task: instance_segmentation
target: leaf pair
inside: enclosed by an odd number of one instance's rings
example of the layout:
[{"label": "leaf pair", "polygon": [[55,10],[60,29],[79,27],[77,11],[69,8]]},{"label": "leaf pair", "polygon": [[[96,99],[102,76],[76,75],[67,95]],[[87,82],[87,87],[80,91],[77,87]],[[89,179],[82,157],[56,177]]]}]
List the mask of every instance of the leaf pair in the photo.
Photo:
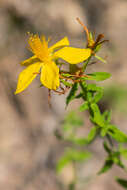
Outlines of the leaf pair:
[{"label": "leaf pair", "polygon": [[110,169],[112,168],[113,164],[115,164],[122,168],[124,168],[124,166],[121,160],[120,156],[120,152],[118,151],[113,150],[107,145],[106,140],[103,145],[104,145],[104,148],[108,154],[108,156],[105,161],[104,165],[98,173],[99,175],[106,172]]}]

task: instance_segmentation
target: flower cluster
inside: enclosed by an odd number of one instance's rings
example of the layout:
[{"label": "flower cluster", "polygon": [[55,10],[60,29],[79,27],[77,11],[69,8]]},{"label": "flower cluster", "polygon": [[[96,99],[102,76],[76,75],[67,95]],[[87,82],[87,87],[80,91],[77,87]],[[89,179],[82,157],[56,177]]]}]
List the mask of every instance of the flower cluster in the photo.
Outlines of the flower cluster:
[{"label": "flower cluster", "polygon": [[81,25],[83,25],[85,32],[86,30],[87,39],[88,43],[87,48],[79,48],[71,47],[69,41],[67,37],[65,37],[52,46],[50,47],[48,46],[49,40],[46,40],[45,36],[40,37],[36,34],[29,34],[28,42],[30,51],[33,53],[33,56],[29,58],[22,62],[20,64],[26,68],[20,73],[18,80],[17,88],[15,94],[17,94],[25,90],[35,78],[37,75],[41,75],[40,76],[41,85],[51,90],[57,91],[58,88],[61,87],[60,82],[66,82],[68,79],[73,81],[74,82],[80,78],[85,75],[82,74],[84,73],[83,69],[79,69],[78,67],[72,67],[74,68],[78,68],[75,72],[71,72],[71,68],[69,72],[63,72],[60,68],[61,63],[59,63],[59,59],[61,59],[65,61],[70,64],[77,64],[85,61],[94,54],[94,50],[104,41],[100,42],[100,39],[104,36],[100,35],[99,35],[96,41],[94,41],[93,36],[88,30],[81,22],[79,19],[77,19]]}]

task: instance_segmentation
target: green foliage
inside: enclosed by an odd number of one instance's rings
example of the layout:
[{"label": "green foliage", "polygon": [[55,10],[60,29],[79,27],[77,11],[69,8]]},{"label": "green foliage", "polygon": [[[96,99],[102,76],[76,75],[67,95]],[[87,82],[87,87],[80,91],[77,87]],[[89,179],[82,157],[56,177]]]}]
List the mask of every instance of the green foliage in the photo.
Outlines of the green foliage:
[{"label": "green foliage", "polygon": [[116,178],[117,183],[123,187],[125,189],[127,189],[127,180],[126,179]]},{"label": "green foliage", "polygon": [[[87,84],[85,81],[80,83],[81,90],[79,94],[76,96],[77,95],[71,95],[75,98],[81,98],[85,101],[84,102],[79,108],[80,113],[81,112],[87,110],[88,110],[90,117],[91,122],[95,125],[94,126],[90,131],[87,137],[79,138],[77,138],[75,132],[77,131],[73,131],[66,139],[67,140],[75,145],[82,146],[86,146],[93,141],[98,134],[103,138],[108,136],[107,140],[112,144],[111,148],[107,143],[107,141],[104,141],[104,148],[108,155],[103,166],[98,173],[99,175],[106,172],[110,170],[114,164],[118,166],[123,169],[125,169],[125,167],[121,160],[121,156],[126,157],[127,159],[127,150],[122,148],[117,150],[113,148],[112,139],[114,142],[114,140],[118,143],[127,143],[127,135],[118,129],[115,125],[111,124],[111,111],[105,110],[102,114],[99,107],[97,103],[102,99],[103,95],[103,91],[104,91],[102,87],[99,87],[95,84]],[[98,72],[100,73],[95,73],[90,75],[96,80],[99,81],[104,80],[110,77],[110,73],[102,73]],[[77,88],[74,93],[77,91]]]},{"label": "green foliage", "polygon": [[126,149],[122,147],[120,147],[120,151],[121,157],[122,155],[124,159],[125,158],[127,161],[127,149]]},{"label": "green foliage", "polygon": [[109,125],[108,128],[108,134],[112,136],[112,138],[114,138],[117,142],[126,143],[127,141],[127,135],[121,131],[114,125]]},{"label": "green foliage", "polygon": [[111,169],[113,164],[113,160],[109,158],[105,161],[104,165],[98,173],[99,175],[106,172],[110,169]]},{"label": "green foliage", "polygon": [[[101,46],[101,44],[99,44],[95,47],[94,52],[96,53],[100,50]],[[103,62],[103,61],[102,60],[102,62]]]},{"label": "green foliage", "polygon": [[111,120],[111,111],[106,110],[105,112],[104,110],[103,117],[104,119],[107,124],[109,124]]},{"label": "green foliage", "polygon": [[103,145],[104,147],[104,148],[108,155],[105,161],[104,165],[98,173],[99,175],[106,172],[111,169],[114,164],[115,164],[122,168],[126,168],[125,167],[121,160],[120,156],[120,154],[121,156],[120,151],[116,150],[114,150],[108,146],[107,142],[105,140]]},{"label": "green foliage", "polygon": [[74,162],[81,162],[86,160],[90,158],[91,154],[90,153],[86,151],[82,151],[76,150],[72,148],[69,149],[64,152],[64,154],[59,161],[58,160],[57,166],[56,168],[57,172],[61,172],[64,167],[68,164]]},{"label": "green foliage", "polygon": [[98,133],[97,127],[95,126],[91,128],[89,133],[87,137],[86,136],[84,137],[77,137],[76,133],[78,128],[82,126],[83,126],[83,122],[82,118],[77,114],[79,113],[74,112],[70,112],[65,118],[62,126],[63,132],[63,138],[70,142],[75,144],[76,145],[84,146],[85,145],[89,144],[94,140]]},{"label": "green foliage", "polygon": [[62,79],[61,80],[61,81],[64,85],[68,87],[72,87],[73,85],[73,84],[66,81]]},{"label": "green foliage", "polygon": [[69,94],[66,99],[66,105],[68,105],[75,97],[76,93],[78,89],[78,83],[75,83],[72,87],[72,89],[71,89]]},{"label": "green foliage", "polygon": [[73,111],[69,113],[65,118],[63,123],[63,127],[64,131],[70,130],[71,129],[72,131],[72,128],[79,127],[83,125],[83,121],[82,118],[75,112]]},{"label": "green foliage", "polygon": [[81,105],[79,109],[81,112],[86,110],[89,109],[89,105],[87,101],[85,102]]},{"label": "green foliage", "polygon": [[103,90],[102,87],[99,87],[95,84],[88,84],[87,87],[87,91],[91,91],[95,92]]},{"label": "green foliage", "polygon": [[71,138],[68,138],[69,141],[74,143],[74,144],[82,146],[90,144],[95,138],[97,135],[97,128],[96,127],[92,127],[87,137],[81,138],[77,138],[75,135],[70,137]]},{"label": "green foliage", "polygon": [[[106,91],[105,88],[101,87],[91,81],[103,81],[110,78],[112,74],[105,72],[95,72],[88,74],[86,72],[87,67],[89,64],[96,63],[96,59],[104,63],[108,62],[96,54],[101,48],[102,43],[108,40],[99,41],[105,36],[101,34],[97,36],[97,40],[95,42],[95,38],[92,32],[89,32],[86,30],[88,41],[87,48],[91,48],[92,52],[88,59],[84,61],[83,66],[70,65],[70,69],[68,73],[63,72],[61,75],[66,78],[61,80],[64,86],[71,88],[69,93],[66,99],[66,103],[67,107],[72,100],[77,99],[82,99],[83,101],[79,108],[79,111],[82,112],[87,110],[87,114],[92,125],[93,126],[90,130],[87,136],[85,134],[80,136],[77,135],[77,131],[80,130],[80,127],[83,127],[83,121],[78,115],[78,113],[71,112],[64,120],[62,128],[62,137],[59,138],[70,144],[71,148],[66,151],[63,156],[59,161],[57,167],[57,171],[59,172],[69,163],[79,163],[89,158],[90,154],[84,149],[86,147],[96,139],[96,137],[100,137],[103,143],[103,147],[107,154],[104,163],[102,167],[98,173],[99,175],[105,173],[111,169],[115,165],[121,168],[127,172],[126,166],[123,163],[123,158],[127,159],[127,149],[122,146],[127,144],[127,135],[123,132],[116,126],[112,124],[112,118],[111,120],[112,112],[104,108],[100,110],[100,106],[107,98],[111,99],[111,104],[115,107],[115,104],[118,105],[118,110],[121,105],[121,99],[124,100],[123,106],[126,107],[125,101],[127,96],[127,89],[122,91],[120,86],[115,87],[117,88],[112,87]],[[127,180],[117,178],[116,181],[123,187],[127,189]],[[75,189],[75,178],[73,183],[70,185],[70,189]],[[72,83],[65,80],[67,79],[73,81]],[[95,59],[95,62],[92,60]]]},{"label": "green foliage", "polygon": [[103,96],[103,90],[99,90],[95,95],[93,99],[93,102],[98,103],[101,99]]},{"label": "green foliage", "polygon": [[99,81],[103,81],[111,77],[111,74],[106,72],[95,72],[87,75],[91,77],[87,78],[87,80],[94,80]]},{"label": "green foliage", "polygon": [[93,103],[90,105],[90,107],[92,112],[91,117],[91,121],[95,124],[101,127],[104,127],[105,126],[105,122],[103,117],[97,104]]},{"label": "green foliage", "polygon": [[99,87],[95,84],[88,84],[87,87],[87,92],[90,92],[88,91],[93,92],[92,94],[94,95],[92,99],[91,100],[92,102],[97,103],[98,103],[103,96],[103,88],[101,87]]}]

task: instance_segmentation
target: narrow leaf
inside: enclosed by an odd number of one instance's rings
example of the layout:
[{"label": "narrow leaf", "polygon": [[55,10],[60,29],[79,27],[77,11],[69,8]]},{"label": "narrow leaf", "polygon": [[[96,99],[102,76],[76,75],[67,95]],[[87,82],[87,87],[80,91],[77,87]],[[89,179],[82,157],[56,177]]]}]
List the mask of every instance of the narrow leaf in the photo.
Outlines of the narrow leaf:
[{"label": "narrow leaf", "polygon": [[101,90],[99,91],[94,95],[93,102],[98,103],[101,99],[103,96],[103,91]]},{"label": "narrow leaf", "polygon": [[80,111],[81,112],[86,110],[89,109],[88,102],[87,101],[85,102],[81,105],[79,109]]},{"label": "narrow leaf", "polygon": [[96,53],[100,50],[101,47],[101,44],[98,44],[94,50],[95,54]]},{"label": "narrow leaf", "polygon": [[100,112],[98,105],[94,103],[93,102],[90,106],[93,113],[93,117],[91,117],[92,121],[94,122],[101,127],[104,127],[105,125],[105,123],[103,117]]},{"label": "narrow leaf", "polygon": [[102,87],[99,87],[95,84],[88,84],[87,86],[87,90],[90,91],[94,91],[94,92],[102,90]]},{"label": "narrow leaf", "polygon": [[108,145],[106,141],[105,140],[103,145],[105,150],[109,155],[111,152],[111,150]]},{"label": "narrow leaf", "polygon": [[95,126],[94,128],[93,126],[89,133],[87,139],[88,143],[90,143],[95,137],[97,133],[97,127]]},{"label": "narrow leaf", "polygon": [[77,99],[81,98],[83,96],[83,92],[80,93],[76,96],[74,97]]},{"label": "narrow leaf", "polygon": [[111,74],[106,72],[93,72],[95,73],[87,74],[89,77],[86,79],[85,77],[85,80],[90,80],[102,81],[107,79],[111,77]]},{"label": "narrow leaf", "polygon": [[111,113],[113,112],[109,111],[105,111],[103,114],[103,116],[105,120],[107,123],[107,124],[110,123],[111,119]]},{"label": "narrow leaf", "polygon": [[110,136],[111,134],[112,138],[113,138],[117,141],[122,143],[126,143],[127,141],[127,135],[121,131],[114,125],[109,125],[109,129],[108,132]]},{"label": "narrow leaf", "polygon": [[92,128],[89,133],[87,137],[83,138],[74,138],[70,139],[72,142],[78,145],[80,145],[80,146],[89,144],[93,141],[97,134],[97,127],[92,127]]},{"label": "narrow leaf", "polygon": [[127,180],[126,179],[116,178],[116,180],[120,185],[126,189],[127,189]]},{"label": "narrow leaf", "polygon": [[87,91],[86,98],[89,103],[91,103],[93,100],[93,92],[89,91]]},{"label": "narrow leaf", "polygon": [[104,165],[100,171],[98,172],[98,176],[99,175],[106,172],[110,169],[111,169],[111,168],[113,164],[113,160],[109,160],[111,159],[107,160],[106,160]]},{"label": "narrow leaf", "polygon": [[78,83],[75,83],[70,91],[70,92],[66,99],[66,107],[75,97],[76,93],[78,89]]},{"label": "narrow leaf", "polygon": [[70,87],[73,85],[73,84],[66,81],[62,79],[61,80],[61,81],[65,86]]},{"label": "narrow leaf", "polygon": [[124,148],[120,149],[120,152],[122,156],[126,159],[127,159],[127,149],[122,149]]},{"label": "narrow leaf", "polygon": [[80,162],[85,160],[91,157],[90,156],[91,154],[89,152],[85,151],[79,151],[72,149],[68,150],[68,153],[67,153],[70,159],[70,160],[75,161],[79,161],[77,162],[81,161]]},{"label": "narrow leaf", "polygon": [[65,166],[70,163],[71,160],[70,159],[68,155],[64,155],[58,162],[56,168],[56,170],[59,174]]}]

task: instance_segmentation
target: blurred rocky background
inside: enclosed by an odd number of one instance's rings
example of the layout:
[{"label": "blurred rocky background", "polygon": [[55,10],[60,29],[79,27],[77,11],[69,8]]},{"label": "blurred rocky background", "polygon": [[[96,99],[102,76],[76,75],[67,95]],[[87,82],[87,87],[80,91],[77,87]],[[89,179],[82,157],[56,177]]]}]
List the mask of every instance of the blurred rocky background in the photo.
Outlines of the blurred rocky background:
[{"label": "blurred rocky background", "polygon": [[[65,36],[69,37],[72,45],[82,48],[85,44],[85,36],[80,25],[77,22],[75,18],[78,16],[90,29],[100,33],[104,33],[106,39],[109,39],[109,43],[105,44],[103,56],[107,56],[108,65],[101,63],[88,68],[94,71],[100,70],[112,72],[112,78],[103,84],[108,87],[112,82],[113,84],[126,87],[127,81],[127,65],[126,61],[127,57],[127,0],[21,0],[0,0],[0,190],[52,190],[67,189],[66,185],[72,174],[71,168],[67,168],[61,176],[56,176],[55,171],[56,162],[62,153],[64,145],[58,141],[54,135],[54,130],[60,127],[60,123],[63,119],[65,114],[65,96],[52,95],[52,109],[49,109],[47,97],[48,91],[43,88],[39,88],[39,80],[37,79],[32,83],[26,91],[18,95],[13,95],[16,88],[18,74],[22,69],[19,64],[19,62],[29,57],[30,53],[27,49],[27,33],[28,31],[46,35],[51,37],[53,43]],[[119,168],[114,168],[109,172],[99,177],[95,177],[82,187],[78,189],[101,190],[119,190],[123,189],[115,183],[113,177],[117,173],[124,176]],[[90,149],[94,154],[93,159],[82,167],[80,175],[95,174],[103,164],[105,154],[98,140]],[[126,113],[118,113],[117,108],[112,111],[114,112],[113,122],[118,125],[123,130],[127,132],[127,120]],[[89,123],[86,118],[84,126],[84,134],[88,132],[89,128]],[[79,107],[74,101],[68,109]],[[109,95],[109,108],[112,103]],[[65,188],[61,185],[65,183]],[[127,103],[125,100],[124,105]]]}]

